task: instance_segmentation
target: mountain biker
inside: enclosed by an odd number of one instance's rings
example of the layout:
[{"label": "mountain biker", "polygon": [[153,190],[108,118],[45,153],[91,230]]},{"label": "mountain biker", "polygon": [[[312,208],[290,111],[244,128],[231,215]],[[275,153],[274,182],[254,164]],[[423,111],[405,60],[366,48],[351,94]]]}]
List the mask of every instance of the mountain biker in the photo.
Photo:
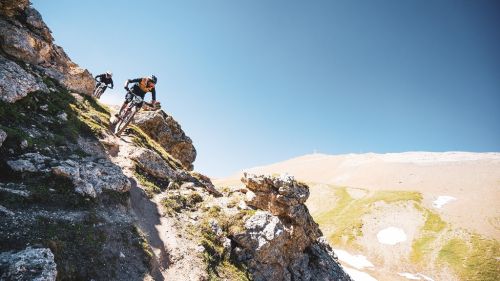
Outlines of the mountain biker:
[{"label": "mountain biker", "polygon": [[112,78],[112,73],[111,71],[107,71],[106,73],[95,76],[95,81],[97,82],[94,90],[94,93],[101,84],[105,84],[101,94],[105,91],[108,86],[112,90],[114,86]]},{"label": "mountain biker", "polygon": [[[156,100],[156,93],[155,86],[157,82],[157,78],[154,74],[149,77],[132,79],[127,80],[124,87],[127,91],[124,102],[119,111],[115,116],[119,118],[123,110],[132,100],[134,95],[140,96],[143,100],[146,93],[151,92],[152,96],[152,104],[153,106],[158,103]],[[142,107],[143,103],[142,101],[139,105],[138,103],[139,110]],[[128,85],[131,83],[134,83],[132,87],[129,89]]]},{"label": "mountain biker", "polygon": [[110,77],[113,77],[113,72],[112,74],[109,70],[105,73],[98,75],[94,78],[96,82],[94,91],[93,96],[97,98],[100,98],[101,96],[107,88],[113,89],[114,85],[113,84],[113,79]]}]

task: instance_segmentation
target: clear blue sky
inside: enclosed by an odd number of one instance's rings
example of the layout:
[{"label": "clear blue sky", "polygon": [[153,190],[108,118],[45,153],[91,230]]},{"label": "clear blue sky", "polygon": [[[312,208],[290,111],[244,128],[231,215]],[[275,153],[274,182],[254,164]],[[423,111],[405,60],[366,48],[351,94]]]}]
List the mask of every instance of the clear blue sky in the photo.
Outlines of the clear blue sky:
[{"label": "clear blue sky", "polygon": [[121,86],[127,78],[134,78],[153,73],[158,76],[157,94],[166,111],[179,121],[185,131],[193,140],[198,152],[195,169],[211,176],[226,176],[241,169],[280,161],[315,151],[331,154],[367,152],[436,151],[500,151],[500,2],[492,0],[442,1],[425,0],[361,1],[224,0],[132,1],[109,1],[101,0],[67,1],[31,0],[53,32],[57,44],[61,45],[75,62],[88,69],[95,75],[109,69],[113,71],[117,87],[103,96],[106,101],[120,102],[125,94]]}]

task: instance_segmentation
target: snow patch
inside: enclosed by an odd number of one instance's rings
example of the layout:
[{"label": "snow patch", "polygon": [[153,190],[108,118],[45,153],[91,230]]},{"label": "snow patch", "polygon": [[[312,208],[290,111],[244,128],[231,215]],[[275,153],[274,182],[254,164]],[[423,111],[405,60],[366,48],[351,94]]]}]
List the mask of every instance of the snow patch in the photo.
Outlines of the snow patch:
[{"label": "snow patch", "polygon": [[441,208],[446,204],[452,201],[457,200],[455,197],[449,196],[440,196],[434,201],[433,202],[433,206],[436,208]]},{"label": "snow patch", "polygon": [[378,281],[378,280],[366,273],[361,271],[344,266],[343,268],[346,273],[350,276],[352,280],[357,281]]},{"label": "snow patch", "polygon": [[374,265],[369,261],[368,261],[366,257],[362,255],[353,255],[349,253],[346,251],[338,249],[334,249],[334,251],[337,256],[341,261],[346,263],[353,267],[357,268],[358,269],[362,269],[366,267],[374,267]]},{"label": "snow patch", "polygon": [[381,244],[394,245],[398,243],[403,242],[407,240],[407,238],[406,234],[403,229],[394,227],[388,227],[378,232],[377,237],[378,240]]},{"label": "snow patch", "polygon": [[404,272],[406,273],[398,273],[399,275],[411,280],[421,280],[423,278],[424,280],[431,281],[435,281],[432,278],[420,273],[415,274]]},{"label": "snow patch", "polygon": [[408,273],[404,272],[406,273],[397,273],[401,276],[411,280],[420,280],[422,279],[418,276],[414,274]]}]

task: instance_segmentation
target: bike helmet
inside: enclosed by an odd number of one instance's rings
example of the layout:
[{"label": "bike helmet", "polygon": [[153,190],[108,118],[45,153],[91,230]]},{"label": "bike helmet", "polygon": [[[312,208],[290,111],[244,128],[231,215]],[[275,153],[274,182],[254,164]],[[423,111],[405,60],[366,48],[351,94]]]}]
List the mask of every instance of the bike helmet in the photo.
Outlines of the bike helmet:
[{"label": "bike helmet", "polygon": [[106,75],[109,75],[107,76],[112,77],[113,73],[112,75],[112,72],[108,70],[107,72],[106,70]]},{"label": "bike helmet", "polygon": [[157,77],[154,75],[150,75],[152,76],[148,78],[151,80],[156,84],[157,82]]}]

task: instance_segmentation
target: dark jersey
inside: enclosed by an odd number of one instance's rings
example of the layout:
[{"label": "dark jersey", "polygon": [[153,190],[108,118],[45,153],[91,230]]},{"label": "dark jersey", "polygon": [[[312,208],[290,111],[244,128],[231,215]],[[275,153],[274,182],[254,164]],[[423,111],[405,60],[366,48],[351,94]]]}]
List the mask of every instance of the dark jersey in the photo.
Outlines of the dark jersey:
[{"label": "dark jersey", "polygon": [[[138,78],[136,79],[130,79],[126,82],[130,83],[134,83],[135,84],[131,87],[131,91],[135,94],[143,98],[147,92],[142,89],[141,88],[139,84],[140,84],[143,79],[144,78]],[[148,92],[151,92],[152,96],[152,101],[156,101],[156,92],[154,87]]]},{"label": "dark jersey", "polygon": [[95,78],[96,81],[103,83],[107,85],[111,85],[111,89],[112,88],[114,87],[112,78],[110,77],[108,78],[106,74],[100,74],[102,75],[97,75]]}]

